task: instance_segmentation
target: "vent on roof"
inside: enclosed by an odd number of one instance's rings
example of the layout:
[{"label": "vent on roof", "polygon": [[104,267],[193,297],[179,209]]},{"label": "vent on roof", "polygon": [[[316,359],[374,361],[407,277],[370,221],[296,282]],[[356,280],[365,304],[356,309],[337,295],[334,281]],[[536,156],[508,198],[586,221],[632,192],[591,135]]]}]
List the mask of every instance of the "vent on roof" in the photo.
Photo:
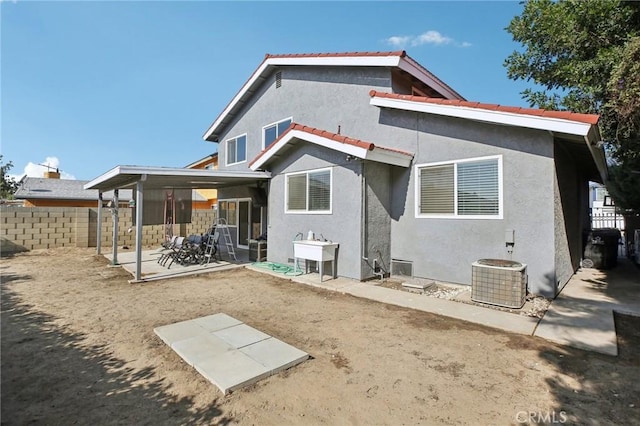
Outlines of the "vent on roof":
[{"label": "vent on roof", "polygon": [[279,71],[275,73],[275,82],[276,88],[280,88],[282,84],[282,78],[281,80],[282,74],[282,73],[283,72]]}]

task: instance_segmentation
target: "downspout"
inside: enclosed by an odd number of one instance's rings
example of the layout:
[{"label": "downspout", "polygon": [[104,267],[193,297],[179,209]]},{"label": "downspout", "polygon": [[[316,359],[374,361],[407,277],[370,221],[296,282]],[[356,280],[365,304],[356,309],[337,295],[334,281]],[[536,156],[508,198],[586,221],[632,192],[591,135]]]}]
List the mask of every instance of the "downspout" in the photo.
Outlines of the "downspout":
[{"label": "downspout", "polygon": [[365,173],[365,164],[363,159],[361,162],[361,244],[362,246],[361,251],[362,255],[361,268],[360,275],[363,280],[362,265],[362,261],[365,261],[368,265],[368,217],[366,208],[367,202],[366,178]]}]

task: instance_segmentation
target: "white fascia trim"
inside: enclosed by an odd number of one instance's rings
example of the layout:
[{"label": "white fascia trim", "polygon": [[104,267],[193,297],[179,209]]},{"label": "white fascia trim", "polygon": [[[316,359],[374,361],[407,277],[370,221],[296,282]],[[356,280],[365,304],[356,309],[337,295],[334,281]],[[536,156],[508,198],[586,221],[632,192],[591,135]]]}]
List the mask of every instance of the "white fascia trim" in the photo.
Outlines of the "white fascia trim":
[{"label": "white fascia trim", "polygon": [[437,80],[433,74],[427,73],[421,68],[414,63],[403,58],[402,59],[399,64],[399,68],[431,86],[440,93],[444,95],[449,99],[463,100],[462,96],[455,92],[450,88],[444,85],[441,81]]},{"label": "white fascia trim", "polygon": [[592,126],[589,124],[554,118],[547,117],[526,115],[501,111],[495,111],[459,106],[424,103],[400,99],[395,99],[376,97],[372,97],[370,101],[370,105],[381,107],[392,108],[460,118],[506,125],[558,132],[581,136],[586,136]]},{"label": "white fascia trim", "polygon": [[215,130],[221,123],[227,115],[244,96],[247,91],[253,86],[258,79],[262,78],[267,69],[274,66],[301,65],[343,66],[398,66],[401,60],[400,56],[354,56],[350,57],[346,56],[334,57],[292,57],[270,58],[264,61],[240,90],[228,105],[208,129],[204,134],[203,139],[208,139]]},{"label": "white fascia trim", "polygon": [[312,143],[353,156],[364,159],[369,151],[363,148],[338,142],[324,137],[297,130],[291,130],[273,146],[261,157],[250,166],[251,170],[256,170],[258,169],[267,162],[279,151],[294,138],[300,139]]},{"label": "white fascia trim", "polygon": [[122,166],[117,166],[105,173],[97,177],[83,185],[83,189],[87,190],[89,189],[93,189],[93,187],[98,185],[103,182],[108,180],[120,174],[120,170]]},{"label": "white fascia trim", "polygon": [[410,166],[413,156],[397,152],[391,151],[376,147],[371,151],[367,151],[367,152],[364,158],[367,160],[379,162],[396,166],[404,167],[406,168]]}]

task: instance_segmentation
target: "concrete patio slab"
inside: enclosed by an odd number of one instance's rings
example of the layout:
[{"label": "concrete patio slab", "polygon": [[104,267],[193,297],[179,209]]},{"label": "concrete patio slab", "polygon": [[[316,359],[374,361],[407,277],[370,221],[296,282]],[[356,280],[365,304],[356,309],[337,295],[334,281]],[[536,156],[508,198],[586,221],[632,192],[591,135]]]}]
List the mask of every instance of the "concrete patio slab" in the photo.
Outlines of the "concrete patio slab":
[{"label": "concrete patio slab", "polygon": [[269,338],[241,348],[240,351],[263,365],[273,372],[283,370],[295,365],[307,359],[310,355],[282,341],[273,338]]},{"label": "concrete patio slab", "polygon": [[203,376],[218,387],[225,395],[238,389],[256,382],[269,376],[271,374],[271,370],[240,351],[230,351],[205,359],[194,365],[195,369]]},{"label": "concrete patio slab", "polygon": [[217,313],[219,314],[210,315],[205,317],[197,318],[192,320],[202,327],[211,332],[218,331],[230,327],[238,325],[243,324],[242,322],[230,316],[223,313]]},{"label": "concrete patio slab", "polygon": [[202,334],[186,339],[177,341],[171,345],[171,348],[187,362],[193,366],[207,359],[235,349],[233,346],[228,344],[222,340],[210,334]]},{"label": "concrete patio slab", "polygon": [[223,313],[216,314],[155,328],[154,332],[184,360],[215,385],[225,394],[291,367],[309,358],[308,354],[271,336],[253,328]]},{"label": "concrete patio slab", "polygon": [[235,326],[216,331],[212,333],[215,336],[236,348],[241,348],[261,341],[272,337],[267,334],[248,326],[245,324],[241,324]]}]

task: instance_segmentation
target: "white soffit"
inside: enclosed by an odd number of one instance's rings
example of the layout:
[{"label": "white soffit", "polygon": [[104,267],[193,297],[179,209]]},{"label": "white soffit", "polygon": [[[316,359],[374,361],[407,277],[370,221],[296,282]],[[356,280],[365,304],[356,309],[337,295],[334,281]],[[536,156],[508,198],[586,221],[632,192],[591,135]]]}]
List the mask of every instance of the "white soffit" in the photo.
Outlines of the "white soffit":
[{"label": "white soffit", "polygon": [[486,122],[528,128],[564,133],[581,136],[587,136],[591,128],[591,124],[555,118],[549,117],[529,115],[461,106],[439,104],[424,102],[419,102],[401,99],[393,99],[373,96],[370,101],[370,105],[382,107],[406,110]]}]

